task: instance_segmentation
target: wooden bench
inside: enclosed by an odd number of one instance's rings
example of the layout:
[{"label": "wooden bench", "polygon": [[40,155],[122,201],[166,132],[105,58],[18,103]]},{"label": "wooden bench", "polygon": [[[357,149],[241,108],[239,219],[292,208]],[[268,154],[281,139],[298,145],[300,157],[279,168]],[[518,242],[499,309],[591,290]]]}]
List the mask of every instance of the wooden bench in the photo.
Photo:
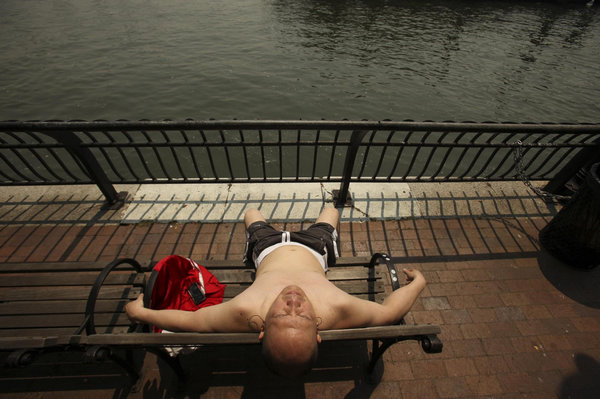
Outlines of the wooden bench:
[{"label": "wooden bench", "polygon": [[[176,357],[171,357],[163,350],[163,346],[213,346],[237,344],[259,344],[257,333],[193,333],[159,334],[150,333],[148,327],[132,324],[124,312],[125,305],[144,291],[148,280],[152,280],[150,268],[144,268],[132,259],[121,259],[109,264],[73,262],[53,263],[0,263],[0,351],[10,352],[6,361],[9,366],[25,366],[44,352],[71,350],[83,351],[85,361],[99,361],[111,359],[124,368],[134,382],[140,377],[131,360],[133,351],[141,349],[157,354],[172,367],[182,380],[186,377]],[[385,279],[389,277],[393,290],[400,287],[398,273],[388,257],[382,254],[376,254],[372,257],[340,258],[335,266],[330,268],[327,278],[344,291],[361,298],[381,302],[387,297]],[[442,342],[436,337],[441,331],[438,325],[407,325],[402,321],[399,325],[322,331],[321,336],[324,341],[373,340],[373,351],[368,367],[369,374],[385,350],[394,343],[405,340],[418,340],[426,352],[433,353],[442,351]],[[228,300],[241,292],[253,282],[254,270],[246,268],[240,261],[222,260],[197,261],[208,268],[226,287],[224,300]]]}]

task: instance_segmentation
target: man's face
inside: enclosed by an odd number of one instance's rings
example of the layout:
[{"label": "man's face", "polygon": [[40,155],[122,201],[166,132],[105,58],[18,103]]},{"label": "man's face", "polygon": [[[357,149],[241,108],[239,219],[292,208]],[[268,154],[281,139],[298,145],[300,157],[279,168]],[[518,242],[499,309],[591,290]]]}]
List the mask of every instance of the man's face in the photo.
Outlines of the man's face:
[{"label": "man's face", "polygon": [[299,286],[291,285],[284,288],[274,301],[266,315],[266,329],[280,329],[287,330],[289,335],[297,337],[309,333],[316,334],[318,342],[320,342],[320,337],[317,332],[317,318],[313,308],[304,291]]}]

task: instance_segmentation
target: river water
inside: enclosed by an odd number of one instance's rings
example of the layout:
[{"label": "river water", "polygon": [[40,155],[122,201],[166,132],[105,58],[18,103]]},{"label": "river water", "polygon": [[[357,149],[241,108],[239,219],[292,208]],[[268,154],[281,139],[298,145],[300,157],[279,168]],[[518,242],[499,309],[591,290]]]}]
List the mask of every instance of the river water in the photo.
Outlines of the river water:
[{"label": "river water", "polygon": [[500,121],[600,122],[600,6],[585,7],[585,2],[517,1],[474,0],[470,1],[248,0],[206,1],[174,0],[1,0],[0,5],[0,120],[13,119],[205,119],[326,119]]}]

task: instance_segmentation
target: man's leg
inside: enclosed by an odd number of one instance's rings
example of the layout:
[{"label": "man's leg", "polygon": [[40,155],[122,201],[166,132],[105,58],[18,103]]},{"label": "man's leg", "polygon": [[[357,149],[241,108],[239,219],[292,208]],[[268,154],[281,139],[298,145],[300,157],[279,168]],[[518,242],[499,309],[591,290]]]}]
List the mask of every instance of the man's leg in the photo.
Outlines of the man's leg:
[{"label": "man's leg", "polygon": [[338,226],[339,214],[339,213],[336,208],[330,207],[326,208],[325,207],[317,219],[316,223],[318,223],[322,222],[327,223],[334,227],[336,230]]},{"label": "man's leg", "polygon": [[246,230],[253,223],[259,221],[261,221],[266,222],[266,221],[262,214],[259,210],[254,208],[250,208],[245,212],[244,219]]}]

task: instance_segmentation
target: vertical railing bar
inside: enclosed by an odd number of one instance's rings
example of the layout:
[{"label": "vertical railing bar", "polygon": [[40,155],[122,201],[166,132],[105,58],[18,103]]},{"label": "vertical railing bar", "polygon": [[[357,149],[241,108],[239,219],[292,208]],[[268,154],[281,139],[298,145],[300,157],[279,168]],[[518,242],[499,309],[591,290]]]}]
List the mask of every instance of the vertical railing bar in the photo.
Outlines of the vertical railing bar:
[{"label": "vertical railing bar", "polygon": [[[73,183],[78,181],[77,175],[76,177],[65,164],[62,159],[62,157],[55,153],[55,149],[51,147],[47,147],[48,152],[53,156],[55,160],[61,167],[63,172],[70,176]],[[50,169],[48,164],[43,160],[36,154],[36,155],[40,161],[49,172],[56,176]],[[62,178],[57,178],[63,182],[67,181]],[[74,158],[75,163],[77,163],[77,158]],[[72,156],[69,152],[67,148],[67,153]],[[78,165],[81,166],[81,164]]]},{"label": "vertical railing bar", "polygon": [[[340,132],[340,130],[336,130],[336,132],[334,136],[334,142],[331,153],[328,172],[326,181],[331,181],[333,169],[333,166],[335,158],[336,149],[337,149]],[[320,129],[319,132],[320,134]]]},{"label": "vertical railing bar", "polygon": [[[246,145],[242,145],[244,160],[246,171],[247,182],[251,180],[249,166]],[[241,143],[245,143],[244,134],[241,128],[240,130],[239,128],[240,140]]]},{"label": "vertical railing bar", "polygon": [[543,148],[539,147],[526,147],[528,148],[523,151],[523,160],[525,157],[527,152],[531,151],[535,151],[531,157],[528,163],[523,165],[523,172],[524,172],[526,176],[533,178],[533,173],[529,172],[529,173],[526,172],[530,167],[535,160],[539,153],[540,154],[543,150]]},{"label": "vertical railing bar", "polygon": [[[447,149],[443,159],[441,160],[439,168],[434,172],[433,176],[437,177],[440,173],[453,149],[457,147],[447,147]],[[458,147],[458,141],[467,133],[465,132],[460,132],[454,140],[453,143],[454,144]],[[443,176],[443,180],[449,180],[452,174],[448,173],[447,175]],[[461,158],[460,155],[458,159],[455,163],[455,168],[457,167],[456,165],[460,162]]]},{"label": "vertical railing bar", "polygon": [[[37,151],[37,147],[27,149],[30,153],[34,155],[36,159],[40,162],[47,172],[56,178],[56,180],[62,183],[67,182],[64,178],[57,175],[42,158],[40,154]],[[19,157],[24,164],[30,166],[30,170],[36,175],[43,181],[49,181],[34,171],[33,166],[29,162],[24,159],[20,153],[15,152]],[[34,132],[26,132],[28,135],[30,137],[37,141],[40,145],[44,146],[46,144],[40,138],[36,136]],[[42,147],[42,149],[47,149],[50,154],[52,154],[56,161],[58,159],[56,155],[52,150],[51,152],[51,147]],[[76,177],[69,173],[65,166],[59,162],[64,171],[65,171],[76,181]],[[11,136],[24,144],[28,144],[22,140],[17,136]]]},{"label": "vertical railing bar", "polygon": [[200,129],[199,132],[200,132],[203,139],[203,143],[206,149],[209,160],[210,166],[211,164],[211,169],[213,173],[214,178],[218,181],[220,180],[216,171],[213,159],[210,145],[207,145],[208,143],[206,136],[203,129]]},{"label": "vertical railing bar", "polygon": [[[434,155],[439,147],[432,147],[432,148],[426,161],[421,170],[421,173],[417,175],[416,179],[421,180],[424,174],[429,166]],[[442,134],[438,137],[437,142],[437,144],[441,144],[441,142],[444,138],[444,137],[448,135],[448,132],[442,132]],[[434,180],[435,176],[436,175],[431,175],[428,180]]]},{"label": "vertical railing bar", "polygon": [[278,129],[278,139],[277,146],[279,162],[279,181],[281,182],[283,179],[283,159],[282,154],[283,150],[282,143],[282,136],[281,129]]},{"label": "vertical railing bar", "polygon": [[405,175],[403,176],[402,180],[406,180],[407,176],[409,175],[421,149],[423,146],[425,140],[431,133],[431,131],[426,131],[424,136],[421,138],[420,142],[421,146],[417,147],[407,170]]},{"label": "vertical railing bar", "polygon": [[[498,135],[494,134],[483,144],[475,150],[475,155],[471,158],[471,162],[468,166],[458,178],[463,180],[468,173],[472,179],[474,175],[470,173],[472,169],[475,165],[485,148],[485,144],[489,144],[491,139],[492,140]],[[470,144],[474,144],[476,141],[484,132],[478,131],[470,141]],[[470,148],[467,147],[466,154]]]},{"label": "vertical railing bar", "polygon": [[553,165],[548,165],[547,171],[542,175],[542,178],[548,178],[552,177],[553,178],[555,176],[548,176],[549,171],[555,171],[558,166],[574,153],[577,149],[576,147],[572,148],[568,148],[566,152],[560,157],[555,162]]},{"label": "vertical railing bar", "polygon": [[[169,175],[167,171],[166,171],[162,160],[156,147],[155,142],[154,144],[145,130],[141,130],[141,132],[144,136],[149,144],[150,144],[153,151],[158,161],[159,165],[162,170],[163,173],[167,180],[171,180]],[[153,180],[159,180],[155,176],[151,176]]]},{"label": "vertical railing bar", "polygon": [[[513,150],[511,147],[510,149],[506,151],[506,154],[505,154],[503,159],[499,162],[494,170],[489,173],[489,177],[497,174],[500,169],[504,166],[506,161],[508,157],[512,154]],[[508,142],[513,140],[513,137],[517,135],[517,133],[508,133],[505,138],[500,142],[503,144],[507,144]],[[506,176],[512,169],[513,168],[508,168],[506,172],[502,175],[499,176]],[[493,156],[502,149],[501,148],[497,148],[495,154],[494,152]]]},{"label": "vertical railing bar", "polygon": [[267,178],[265,162],[264,147],[262,129],[258,129],[259,135],[259,141],[261,153],[261,157],[263,174],[263,181],[267,181]]},{"label": "vertical railing bar", "polygon": [[[482,166],[479,170],[474,176],[476,177],[483,176],[484,171],[489,165],[495,157],[498,152],[503,148],[500,147],[490,147],[493,148],[491,155],[487,157],[487,160]],[[510,151],[508,151],[505,157],[499,165],[503,165],[506,159],[506,156],[510,155]],[[488,142],[487,144],[492,144]],[[491,174],[488,175],[491,176]]]},{"label": "vertical railing bar", "polygon": [[90,150],[73,131],[53,131],[51,132],[44,132],[66,146],[68,151],[73,154],[77,162],[91,179],[98,187],[105,197],[109,205],[122,205],[124,198],[121,198],[112,185],[98,161]]},{"label": "vertical railing bar", "polygon": [[198,164],[195,156],[193,150],[194,146],[192,146],[188,136],[186,132],[184,130],[180,130],[180,132],[184,138],[185,142],[189,144],[187,147],[188,150],[195,170],[198,181],[202,182],[203,180],[202,174],[198,166]]},{"label": "vertical railing bar", "polygon": [[[28,150],[37,158],[39,162],[43,165],[47,172],[54,176],[59,182],[63,183],[67,182],[64,178],[60,177],[52,170],[48,164],[38,153],[35,148],[29,148]],[[72,178],[74,183],[78,180],[76,176],[72,174],[70,170],[67,167],[62,161],[60,157],[54,152],[54,148],[48,146],[43,148],[47,150],[49,154],[53,156],[55,161],[59,164],[63,171]],[[38,137],[32,132],[28,132],[29,136],[38,141],[38,144],[44,145],[45,143]],[[27,162],[24,164],[33,166]],[[25,141],[21,143],[26,144]],[[49,181],[44,179],[42,180]]]},{"label": "vertical railing bar", "polygon": [[397,156],[393,166],[387,179],[389,181],[391,180],[398,166],[399,161],[404,150],[405,146],[408,142],[413,132],[414,131],[408,131],[407,134],[406,139],[402,142],[398,144],[400,145],[394,146],[399,148]]},{"label": "vertical railing bar", "polygon": [[[82,134],[92,141],[92,145],[88,145],[82,144],[91,149],[92,148],[98,148],[100,152],[112,170],[119,178],[122,183],[124,178],[118,171],[111,161],[106,152],[104,148],[99,143],[97,139],[88,131],[81,131]],[[109,136],[106,131],[101,131],[113,142]],[[98,146],[94,146],[95,143]]]},{"label": "vertical railing bar", "polygon": [[[555,154],[559,151],[565,147],[560,147],[556,146],[558,147],[554,147],[550,154],[546,157],[544,163],[540,163],[539,167],[529,174],[534,175],[545,167],[547,171],[553,170],[562,160],[553,164],[555,165],[548,165],[549,160],[553,158]],[[571,135],[561,142],[563,144],[570,144],[576,139],[577,135]],[[571,153],[577,148],[574,148],[565,152],[567,153]],[[585,136],[583,139],[575,144],[582,144],[585,139]],[[560,137],[559,135],[555,135],[556,139],[564,138],[566,137]],[[543,176],[545,176],[549,173],[547,172],[543,173],[539,173]],[[550,144],[556,144],[554,140],[550,140]]]},{"label": "vertical railing bar", "polygon": [[[320,146],[320,129],[316,129],[315,145],[313,151],[312,167],[311,180],[315,180],[316,171],[318,155],[318,150]],[[334,152],[335,142],[332,148],[332,152]],[[329,174],[325,180],[328,180],[330,173]]]},{"label": "vertical railing bar", "polygon": [[[129,162],[128,158],[125,154],[123,150],[124,149],[119,146],[115,146],[119,155],[120,155],[122,160],[126,166],[129,172],[132,176],[134,176],[135,180],[139,180],[136,176],[135,172],[130,163]],[[111,133],[109,136],[111,140],[115,140],[114,139]],[[123,182],[127,181],[127,179],[123,178]],[[115,141],[112,142],[116,142],[116,139]]]},{"label": "vertical railing bar", "polygon": [[370,150],[371,147],[376,133],[376,130],[372,130],[368,144],[365,149],[361,165],[361,167],[357,176],[357,180],[359,180],[362,178],[367,161]]},{"label": "vertical railing bar", "polygon": [[534,176],[539,173],[540,170],[547,166],[547,165],[554,156],[561,148],[557,147],[553,147],[555,148],[540,148],[540,152],[546,152],[546,150],[550,150],[548,154],[546,156],[544,160],[544,162],[539,164],[536,169],[532,170],[528,175],[530,176]]},{"label": "vertical railing bar", "polygon": [[[112,169],[112,170],[119,178],[123,182],[126,180],[116,167],[115,167],[110,158],[105,148],[99,145],[99,149],[104,156],[107,162]],[[86,135],[94,143],[100,144],[90,132],[84,131],[82,133]],[[108,131],[102,131],[103,134],[108,138],[111,143],[116,143],[116,141]],[[123,159],[125,158],[121,148],[117,146],[114,146]]]},{"label": "vertical railing bar", "polygon": [[[34,181],[30,178],[24,175],[16,168],[13,165],[9,160],[5,158],[4,154],[0,153],[0,157],[2,157],[2,159],[7,165],[9,167],[13,170],[13,172],[19,176],[25,181],[29,182],[33,182]],[[16,154],[20,159],[20,155],[16,152],[16,149],[11,149],[11,153],[12,153]],[[38,175],[39,179],[42,181],[46,181],[48,180]],[[10,176],[6,175],[7,180],[10,180]],[[22,162],[26,162],[22,159],[21,158]]]},{"label": "vertical railing bar", "polygon": [[229,148],[225,139],[225,135],[223,131],[224,130],[219,130],[219,132],[221,139],[221,144],[223,144],[223,148],[226,156],[226,160],[228,168],[230,175],[230,181],[234,181],[234,175],[232,167],[231,162],[229,151]]},{"label": "vertical railing bar", "polygon": [[391,130],[388,135],[386,140],[386,144],[383,148],[381,156],[376,169],[373,175],[372,179],[375,180],[378,175],[384,160],[386,152],[391,141],[391,138],[395,130]]},{"label": "vertical railing bar", "polygon": [[[501,169],[504,165],[507,165],[507,161],[510,157],[512,153],[510,150],[505,153],[503,157],[494,171],[488,173],[487,178],[489,178],[497,173],[497,171]],[[482,168],[481,167],[480,173],[476,176],[483,176],[483,172],[495,158],[497,154],[501,151],[501,148],[495,148],[492,154],[488,157],[486,162]],[[506,177],[506,173],[498,177],[504,178]],[[507,171],[511,169],[508,167]]]},{"label": "vertical railing bar", "polygon": [[[189,180],[183,171],[182,167],[181,167],[179,159],[173,146],[169,145],[168,147],[175,161],[178,170],[183,179],[183,181],[187,181]],[[160,132],[163,136],[168,144],[172,144],[170,139],[164,130],[161,129]]]},{"label": "vertical railing bar", "polygon": [[341,185],[339,190],[334,190],[334,197],[337,197],[335,202],[337,207],[351,204],[351,199],[348,195],[349,191],[349,187],[355,162],[359,147],[360,147],[362,140],[367,133],[365,130],[356,130],[352,132],[350,143],[350,146],[346,154],[346,158],[345,159]]},{"label": "vertical railing bar", "polygon": [[[554,147],[551,152],[546,158],[544,163],[542,164],[535,170],[531,173],[532,175],[539,174],[541,178],[546,178],[549,172],[556,170],[557,167],[562,161],[565,157],[564,156],[558,156],[558,159],[552,163],[550,163],[551,161],[561,148],[559,147]],[[576,150],[575,148],[568,150],[565,151],[565,155],[569,154]],[[540,172],[540,170],[545,170],[544,172]]]},{"label": "vertical railing bar", "polygon": [[[36,176],[42,181],[47,182],[48,179],[40,175],[33,167],[23,156],[17,148],[11,151],[20,159],[23,164],[28,166],[31,172]],[[26,149],[30,152],[38,159],[50,174],[54,176],[59,182],[64,182],[64,179],[56,175],[43,161],[38,154],[34,151],[35,147],[30,149]],[[17,140],[22,144],[28,144],[23,140],[19,136],[13,132],[5,132],[10,136]],[[26,132],[29,136],[38,141],[38,144],[44,144],[40,139],[33,134],[33,132]],[[33,181],[26,177],[19,172],[16,172],[27,181]]]},{"label": "vertical railing bar", "polygon": [[[122,130],[123,135],[129,140],[129,143],[133,144],[133,147],[138,156],[138,159],[141,164],[150,178],[153,176],[149,169],[146,163],[140,149],[136,144],[131,135],[126,131]],[[125,162],[132,171],[134,176],[138,182],[142,182],[141,177],[136,173],[135,169],[131,166],[127,157],[124,157]]]},{"label": "vertical railing bar", "polygon": [[297,129],[296,144],[296,171],[295,173],[296,177],[296,181],[298,181],[300,176],[300,151],[301,133],[301,129]]}]

